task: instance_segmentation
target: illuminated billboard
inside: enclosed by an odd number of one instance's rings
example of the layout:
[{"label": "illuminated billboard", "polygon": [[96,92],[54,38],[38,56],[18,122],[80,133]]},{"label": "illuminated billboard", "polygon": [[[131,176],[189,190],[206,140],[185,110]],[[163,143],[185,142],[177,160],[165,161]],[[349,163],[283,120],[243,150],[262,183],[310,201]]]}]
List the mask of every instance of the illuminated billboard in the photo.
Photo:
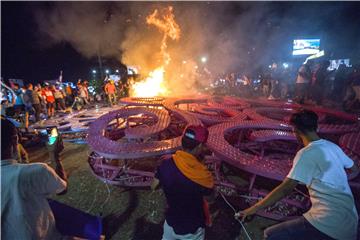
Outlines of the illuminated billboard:
[{"label": "illuminated billboard", "polygon": [[328,70],[333,70],[338,69],[339,65],[343,64],[347,67],[351,67],[352,65],[350,63],[350,59],[339,59],[335,60],[330,60],[330,64],[328,68]]},{"label": "illuminated billboard", "polygon": [[320,39],[298,39],[293,41],[293,55],[310,55],[317,54],[320,50]]}]

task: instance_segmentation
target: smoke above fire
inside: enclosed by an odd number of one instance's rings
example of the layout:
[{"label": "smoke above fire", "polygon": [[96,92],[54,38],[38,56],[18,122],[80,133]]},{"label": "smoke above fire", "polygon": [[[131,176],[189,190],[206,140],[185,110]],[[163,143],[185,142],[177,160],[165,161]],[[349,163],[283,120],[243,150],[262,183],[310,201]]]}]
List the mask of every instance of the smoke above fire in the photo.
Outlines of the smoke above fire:
[{"label": "smoke above fire", "polygon": [[[282,3],[240,2],[171,2],[172,9],[176,22],[181,30],[181,37],[176,40],[164,34],[159,28],[147,23],[147,16],[161,16],[161,10],[170,7],[168,2],[51,2],[46,8],[38,9],[35,14],[39,28],[39,38],[45,46],[62,43],[69,43],[80,53],[89,58],[100,56],[114,58],[127,65],[139,67],[141,73],[145,78],[152,71],[162,65],[164,58],[163,43],[165,38],[166,46],[166,52],[171,58],[165,70],[165,76],[167,87],[175,94],[191,94],[200,86],[208,86],[210,78],[198,78],[196,69],[201,68],[213,76],[223,73],[234,72],[250,73],[260,67],[289,54],[293,37],[304,36],[304,28],[309,36],[319,36],[323,34],[323,28],[328,25],[326,17],[341,10],[342,5],[338,3],[319,12],[308,3],[286,3],[288,8],[282,8]],[[207,63],[201,61],[201,57],[206,57]]]}]

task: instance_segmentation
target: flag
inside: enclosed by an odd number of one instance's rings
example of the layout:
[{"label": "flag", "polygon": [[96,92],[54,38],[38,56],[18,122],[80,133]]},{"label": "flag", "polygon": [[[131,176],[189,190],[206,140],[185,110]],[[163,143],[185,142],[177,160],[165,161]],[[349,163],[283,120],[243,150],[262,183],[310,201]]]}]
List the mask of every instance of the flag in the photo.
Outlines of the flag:
[{"label": "flag", "polygon": [[63,79],[62,73],[63,71],[62,70],[60,71],[59,82],[62,83],[62,77]]}]

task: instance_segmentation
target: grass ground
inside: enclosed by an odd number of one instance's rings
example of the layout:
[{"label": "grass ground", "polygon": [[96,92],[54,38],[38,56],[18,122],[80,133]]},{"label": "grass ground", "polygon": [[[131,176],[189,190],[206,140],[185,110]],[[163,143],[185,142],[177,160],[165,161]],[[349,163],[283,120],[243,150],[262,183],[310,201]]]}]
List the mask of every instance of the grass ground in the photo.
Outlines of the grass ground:
[{"label": "grass ground", "polygon": [[[69,178],[69,188],[67,194],[60,196],[53,196],[52,198],[71,206],[94,215],[102,216],[106,239],[131,240],[129,239],[150,240],[161,239],[162,233],[162,226],[164,219],[164,211],[166,204],[164,195],[162,190],[158,190],[152,194],[148,189],[125,188],[107,185],[93,176],[87,162],[87,157],[90,151],[87,145],[78,145],[69,143],[65,143],[65,148],[61,155],[64,166]],[[240,239],[247,239],[239,224],[234,220],[232,210],[227,206],[220,196],[211,205],[211,210],[214,214],[213,225],[206,230],[206,239],[221,239],[225,240]],[[246,223],[245,227],[253,239],[261,239],[264,228],[276,222],[260,217],[256,217],[250,222]],[[28,149],[31,162],[46,162],[48,158],[45,147],[39,147]]]}]

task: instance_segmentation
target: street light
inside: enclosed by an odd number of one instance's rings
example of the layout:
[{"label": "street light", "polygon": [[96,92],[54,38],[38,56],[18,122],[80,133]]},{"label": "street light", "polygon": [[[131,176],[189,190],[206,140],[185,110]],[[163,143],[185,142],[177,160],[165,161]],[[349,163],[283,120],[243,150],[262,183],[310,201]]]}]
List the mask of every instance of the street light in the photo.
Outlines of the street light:
[{"label": "street light", "polygon": [[109,74],[110,71],[108,69],[104,72],[107,74]]},{"label": "street light", "polygon": [[95,74],[98,72],[96,70],[92,70],[92,73]]},{"label": "street light", "polygon": [[114,71],[117,73],[119,73],[119,70],[117,69]]},{"label": "street light", "polygon": [[201,57],[201,61],[202,63],[206,63],[207,62],[207,58],[205,57]]}]

